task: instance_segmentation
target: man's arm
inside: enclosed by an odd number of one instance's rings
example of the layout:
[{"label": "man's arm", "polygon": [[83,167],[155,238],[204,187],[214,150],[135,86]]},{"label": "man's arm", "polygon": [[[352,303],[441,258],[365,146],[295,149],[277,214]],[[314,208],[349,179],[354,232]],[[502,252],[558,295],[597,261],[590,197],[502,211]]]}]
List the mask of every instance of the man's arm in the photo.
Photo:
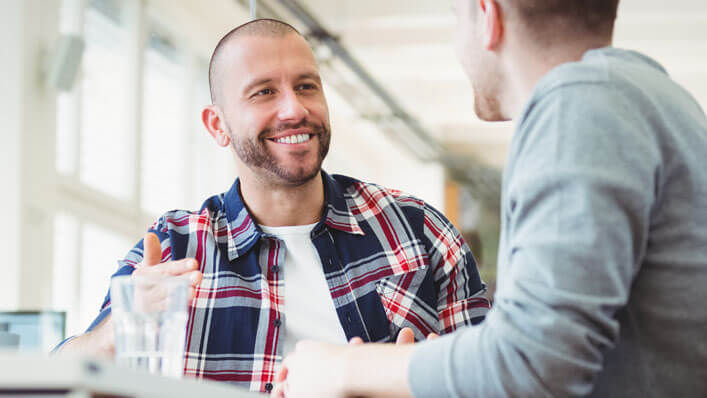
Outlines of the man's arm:
[{"label": "man's arm", "polygon": [[[310,341],[301,341],[296,346],[295,350],[284,360],[275,380],[278,384],[272,394],[276,397],[298,398],[303,397],[340,398],[356,396],[391,398],[409,397],[411,393],[409,387],[407,367],[415,344],[351,344],[346,346]],[[411,330],[409,338],[413,339]]]},{"label": "man's arm", "polygon": [[80,335],[75,336],[63,342],[60,346],[55,349],[54,353],[67,353],[100,357],[111,358],[114,356],[114,340],[113,327],[110,314],[107,314],[94,328]]}]

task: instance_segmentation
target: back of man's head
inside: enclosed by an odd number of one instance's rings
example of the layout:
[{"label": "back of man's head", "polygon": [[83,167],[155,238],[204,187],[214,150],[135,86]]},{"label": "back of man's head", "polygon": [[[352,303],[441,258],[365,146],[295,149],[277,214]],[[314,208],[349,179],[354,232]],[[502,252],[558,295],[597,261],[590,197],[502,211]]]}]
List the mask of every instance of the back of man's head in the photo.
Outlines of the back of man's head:
[{"label": "back of man's head", "polygon": [[291,34],[301,35],[294,27],[282,21],[271,19],[257,19],[245,23],[233,29],[223,36],[215,48],[211,57],[209,68],[209,83],[212,103],[215,104],[220,101],[220,92],[221,76],[223,67],[222,60],[228,44],[237,39],[242,37],[253,36],[271,38],[277,38],[284,37]]},{"label": "back of man's head", "polygon": [[501,7],[507,21],[517,24],[531,40],[541,46],[559,44],[565,41],[590,41],[611,42],[619,0],[497,0]]}]

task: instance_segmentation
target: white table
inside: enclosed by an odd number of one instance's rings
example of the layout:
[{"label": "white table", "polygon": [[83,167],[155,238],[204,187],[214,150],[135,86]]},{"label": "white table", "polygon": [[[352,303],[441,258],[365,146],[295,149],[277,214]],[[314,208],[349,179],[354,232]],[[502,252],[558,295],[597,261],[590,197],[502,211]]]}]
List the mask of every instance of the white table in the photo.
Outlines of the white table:
[{"label": "white table", "polygon": [[246,391],[218,382],[189,379],[180,380],[140,373],[116,367],[113,363],[90,359],[59,356],[51,357],[36,355],[0,352],[0,397],[8,396],[35,397],[70,397],[74,398],[115,397],[150,398],[156,397],[241,398],[249,398],[264,397],[265,395]]}]

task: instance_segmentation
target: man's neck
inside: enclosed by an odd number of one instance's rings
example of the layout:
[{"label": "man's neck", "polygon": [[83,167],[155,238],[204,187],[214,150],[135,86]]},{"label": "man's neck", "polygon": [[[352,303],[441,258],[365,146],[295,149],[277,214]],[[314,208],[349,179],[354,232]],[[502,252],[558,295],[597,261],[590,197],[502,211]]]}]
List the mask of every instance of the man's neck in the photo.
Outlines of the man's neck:
[{"label": "man's neck", "polygon": [[[512,51],[506,62],[506,75],[509,83],[506,87],[505,105],[502,111],[509,119],[517,120],[540,80],[553,69],[562,64],[580,61],[585,53],[591,49],[609,46],[611,42],[588,42],[588,43],[569,45],[562,47],[554,47],[545,51],[527,46],[518,47],[517,51]],[[517,67],[523,65],[522,69]]]},{"label": "man's neck", "polygon": [[307,225],[318,222],[322,214],[324,203],[324,189],[321,172],[315,178],[299,186],[293,186],[266,184],[251,175],[242,175],[240,179],[240,192],[244,202],[255,222],[260,225],[276,227],[285,226]]}]

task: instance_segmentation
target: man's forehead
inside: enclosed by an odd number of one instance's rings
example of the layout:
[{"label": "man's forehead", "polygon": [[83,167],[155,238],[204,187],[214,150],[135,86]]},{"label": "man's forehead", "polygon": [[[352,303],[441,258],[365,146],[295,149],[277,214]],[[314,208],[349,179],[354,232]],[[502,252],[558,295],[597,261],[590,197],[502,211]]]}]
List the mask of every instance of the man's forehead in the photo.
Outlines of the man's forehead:
[{"label": "man's forehead", "polygon": [[274,37],[254,35],[247,35],[240,37],[233,38],[227,45],[225,49],[227,54],[228,61],[235,62],[241,60],[245,62],[274,57],[281,58],[295,58],[303,60],[311,60],[312,63],[316,63],[312,50],[304,39],[295,33],[280,37]]},{"label": "man's forehead", "polygon": [[288,35],[289,37],[276,38],[251,36],[237,38],[224,49],[224,56],[221,60],[222,64],[218,66],[227,74],[231,75],[241,81],[249,81],[287,72],[294,75],[307,74],[318,74],[317,64],[310,48],[302,38],[296,35]]}]

